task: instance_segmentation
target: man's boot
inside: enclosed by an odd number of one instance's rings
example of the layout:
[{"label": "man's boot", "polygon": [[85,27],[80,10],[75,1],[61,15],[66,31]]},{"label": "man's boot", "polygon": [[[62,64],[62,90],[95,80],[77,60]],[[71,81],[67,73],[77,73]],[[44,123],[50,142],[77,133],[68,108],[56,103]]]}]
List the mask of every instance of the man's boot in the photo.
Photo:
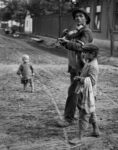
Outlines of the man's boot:
[{"label": "man's boot", "polygon": [[63,127],[61,128],[67,127],[73,124],[70,124],[72,123],[65,120],[59,120],[57,123],[58,128],[59,127]]},{"label": "man's boot", "polygon": [[101,136],[100,135],[100,133],[99,128],[97,123],[92,123],[93,129],[93,131],[92,136],[97,137]]}]

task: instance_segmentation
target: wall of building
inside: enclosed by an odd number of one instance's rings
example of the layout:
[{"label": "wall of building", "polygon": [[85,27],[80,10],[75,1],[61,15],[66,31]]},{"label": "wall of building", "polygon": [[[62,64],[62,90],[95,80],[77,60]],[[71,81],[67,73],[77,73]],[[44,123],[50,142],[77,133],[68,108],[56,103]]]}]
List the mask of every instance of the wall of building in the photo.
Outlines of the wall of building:
[{"label": "wall of building", "polygon": [[[57,14],[53,15],[43,16],[41,16],[37,18],[34,18],[33,23],[33,33],[38,34],[45,36],[49,36],[51,37],[58,38],[59,36],[59,15]],[[67,28],[68,29],[72,28],[74,22],[72,18],[71,13],[70,14],[62,15],[61,20],[61,24],[60,31],[62,34],[63,29]]]},{"label": "wall of building", "polygon": [[[54,15],[42,16],[38,17],[40,18],[35,18],[33,21],[33,33],[56,38],[59,37],[59,15],[57,14],[52,14]],[[103,0],[102,2],[101,19],[101,29],[99,30],[94,30],[93,26],[94,18],[95,1],[93,0],[87,0],[89,1],[85,1],[81,2],[80,7],[82,7],[86,8],[88,5],[91,9],[90,10],[90,15],[91,19],[90,28],[92,29],[94,38],[103,39],[110,39],[110,37],[108,25],[108,9],[107,0]],[[69,14],[62,15],[61,20],[61,33],[63,29],[67,28],[68,29],[72,27],[73,21],[71,13],[67,13]],[[113,2],[114,2],[113,0],[110,6],[110,19],[111,25],[113,22]],[[118,40],[118,32],[114,32],[114,36],[115,40]]]},{"label": "wall of building", "polygon": [[33,29],[33,21],[30,15],[27,15],[25,19],[25,23],[24,30],[26,33],[32,33]]},{"label": "wall of building", "polygon": [[47,16],[41,16],[37,18],[34,18],[33,23],[33,33],[38,34],[45,36],[47,36],[54,37],[54,38],[58,37],[59,31],[59,24],[58,15],[49,15]]},{"label": "wall of building", "polygon": [[89,5],[90,9],[90,14],[89,15],[91,19],[90,28],[92,29],[93,35],[95,38],[103,39],[107,39],[107,34],[108,26],[107,28],[108,25],[106,20],[107,18],[106,19],[107,13],[107,9],[106,0],[103,0],[102,4],[101,5],[101,10],[102,8],[101,13],[101,29],[99,30],[95,30],[94,27],[94,21],[95,15],[94,17],[95,13],[94,15],[95,10],[93,9],[97,9],[95,7],[95,1],[91,0],[88,0],[87,4],[85,1],[81,1],[80,6],[80,7],[84,7],[86,10],[86,6],[87,8]]},{"label": "wall of building", "polygon": [[[100,31],[94,30],[92,26],[93,31],[92,29],[93,33],[93,35],[95,38],[102,39],[107,39],[107,35],[108,25],[106,20],[107,18],[106,17],[107,13],[106,15],[107,11],[107,4],[106,6],[105,1],[103,1],[102,5],[101,9],[102,7],[101,14],[101,27]],[[92,12],[92,15],[94,19],[94,12]],[[94,7],[94,2],[92,4]]]}]

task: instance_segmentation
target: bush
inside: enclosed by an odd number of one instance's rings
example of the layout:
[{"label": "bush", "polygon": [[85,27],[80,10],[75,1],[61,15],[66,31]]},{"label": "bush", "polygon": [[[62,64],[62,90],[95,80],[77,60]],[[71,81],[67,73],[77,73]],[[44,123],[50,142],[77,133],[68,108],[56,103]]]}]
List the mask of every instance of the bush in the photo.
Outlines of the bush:
[{"label": "bush", "polygon": [[11,28],[11,33],[13,34],[18,31],[19,31],[19,27],[15,25],[14,24]]}]

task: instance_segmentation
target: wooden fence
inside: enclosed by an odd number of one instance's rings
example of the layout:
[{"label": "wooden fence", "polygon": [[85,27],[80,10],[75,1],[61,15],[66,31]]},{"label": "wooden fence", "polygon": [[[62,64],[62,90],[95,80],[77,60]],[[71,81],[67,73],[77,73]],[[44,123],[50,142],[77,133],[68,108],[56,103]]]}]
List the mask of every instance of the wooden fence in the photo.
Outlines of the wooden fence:
[{"label": "wooden fence", "polygon": [[37,18],[34,18],[33,21],[33,33],[39,35],[53,37],[55,38],[59,37],[59,33],[63,31],[62,30],[66,28],[70,28],[72,26],[73,22],[73,20],[71,14],[63,15],[61,18],[61,24],[59,28],[59,15],[57,14],[52,14],[54,15],[49,15],[41,16]]}]

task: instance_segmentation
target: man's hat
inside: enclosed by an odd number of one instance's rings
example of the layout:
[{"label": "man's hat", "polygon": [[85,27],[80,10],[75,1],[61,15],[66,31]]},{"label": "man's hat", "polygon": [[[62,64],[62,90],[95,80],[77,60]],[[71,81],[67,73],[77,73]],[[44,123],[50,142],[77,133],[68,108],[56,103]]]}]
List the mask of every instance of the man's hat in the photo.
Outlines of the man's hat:
[{"label": "man's hat", "polygon": [[82,12],[85,16],[86,20],[86,24],[89,24],[91,20],[89,16],[85,10],[83,9],[85,8],[78,8],[80,9],[75,8],[72,12],[73,19],[75,19],[75,15],[80,12],[81,14]]},{"label": "man's hat", "polygon": [[92,52],[98,53],[99,49],[96,45],[92,44],[88,43],[90,44],[84,44],[86,45],[82,46],[82,51],[85,52],[94,53]]}]

